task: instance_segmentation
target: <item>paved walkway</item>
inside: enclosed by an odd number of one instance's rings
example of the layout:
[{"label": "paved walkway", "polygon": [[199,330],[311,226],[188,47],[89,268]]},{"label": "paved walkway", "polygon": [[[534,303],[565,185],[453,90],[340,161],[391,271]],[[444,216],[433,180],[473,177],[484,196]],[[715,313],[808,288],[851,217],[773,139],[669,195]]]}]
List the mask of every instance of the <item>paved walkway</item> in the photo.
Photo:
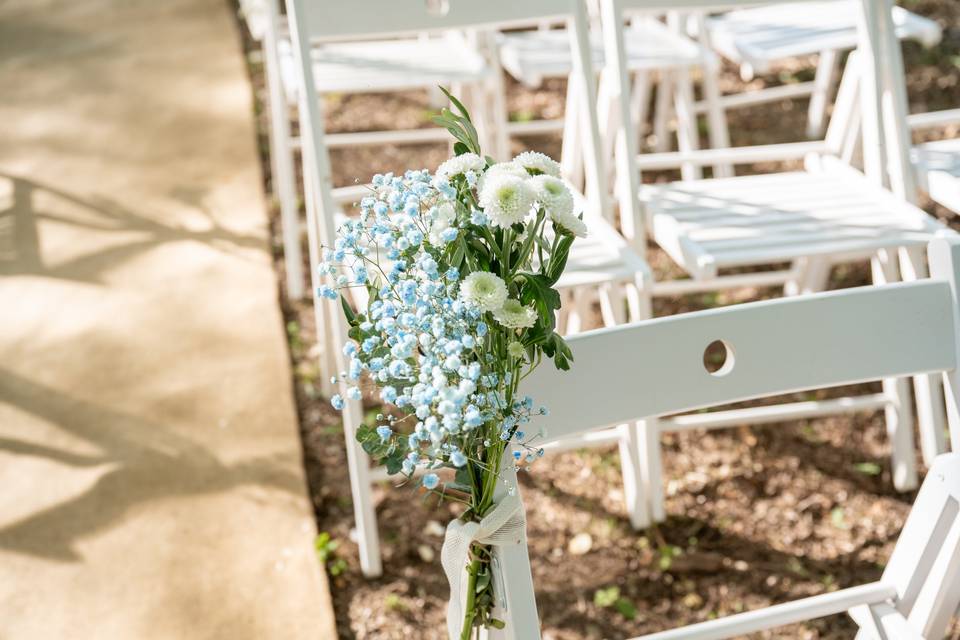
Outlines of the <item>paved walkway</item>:
[{"label": "paved walkway", "polygon": [[333,639],[328,589],[311,549],[314,527],[307,495],[274,278],[268,252],[264,201],[252,131],[251,97],[228,0],[6,0],[0,4],[0,638],[5,640],[88,639]]}]

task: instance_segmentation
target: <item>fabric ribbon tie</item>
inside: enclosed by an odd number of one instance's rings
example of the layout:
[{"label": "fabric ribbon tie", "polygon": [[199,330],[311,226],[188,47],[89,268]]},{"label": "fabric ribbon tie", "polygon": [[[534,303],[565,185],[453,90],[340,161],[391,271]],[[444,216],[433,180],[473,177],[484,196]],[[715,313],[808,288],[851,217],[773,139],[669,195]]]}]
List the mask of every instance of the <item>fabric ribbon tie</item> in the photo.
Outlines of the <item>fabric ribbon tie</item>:
[{"label": "fabric ribbon tie", "polygon": [[463,605],[466,575],[466,564],[470,548],[474,542],[487,545],[499,546],[523,543],[526,524],[523,507],[518,494],[505,496],[480,522],[463,522],[458,519],[451,521],[447,526],[441,554],[441,563],[450,586],[450,597],[447,610],[447,623],[448,633],[451,640],[459,640],[462,629],[464,612]]}]

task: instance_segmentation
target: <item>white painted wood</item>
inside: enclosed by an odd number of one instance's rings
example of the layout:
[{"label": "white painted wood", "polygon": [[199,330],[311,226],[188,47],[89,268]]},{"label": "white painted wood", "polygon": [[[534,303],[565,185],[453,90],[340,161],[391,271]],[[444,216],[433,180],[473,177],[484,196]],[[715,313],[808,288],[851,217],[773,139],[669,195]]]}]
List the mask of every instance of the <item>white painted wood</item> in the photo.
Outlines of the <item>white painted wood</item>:
[{"label": "white painted wood", "polygon": [[[490,640],[538,640],[540,636],[540,628],[526,538],[525,534],[522,543],[515,545],[494,546],[494,576],[502,576],[499,581],[494,577],[495,591],[497,586],[503,587],[499,590],[502,598],[492,612],[495,618],[506,621],[504,630],[488,629],[484,635]],[[494,494],[495,500],[500,500],[511,491],[519,493],[520,489],[516,474],[516,469],[512,462],[512,451],[509,446],[504,455],[506,461],[501,471],[501,477]]]},{"label": "white painted wood", "polygon": [[[960,266],[960,249],[954,244],[941,239],[931,243],[928,253],[931,274],[932,278],[946,281],[949,285],[955,300],[960,300]],[[951,451],[960,452],[960,375],[956,370],[944,371],[944,383],[947,406]],[[949,312],[955,327],[960,327],[960,305],[956,304]],[[953,351],[953,358],[960,356],[960,347],[955,345]]]},{"label": "white painted wood", "polygon": [[[956,212],[960,212],[960,138],[923,143],[912,148],[911,160],[922,188],[927,192],[932,199]],[[916,130],[960,124],[960,108],[942,111],[909,115],[907,119],[909,128]]]},{"label": "white painted wood", "polygon": [[857,605],[881,603],[891,599],[895,593],[893,586],[879,582],[874,582],[862,586],[845,589],[748,612],[734,615],[669,631],[637,637],[631,640],[720,640],[844,612]]},{"label": "white painted wood", "polygon": [[[946,425],[945,404],[942,384],[939,375],[925,375],[915,377],[913,381],[916,400],[916,409],[920,440],[924,463],[928,466],[932,465],[935,457],[946,451]],[[928,277],[925,252],[917,247],[901,247],[899,251],[900,274],[903,280],[910,281]]]},{"label": "white painted wood", "polygon": [[806,133],[808,138],[818,138],[823,135],[826,122],[826,114],[830,95],[836,84],[839,71],[839,58],[837,50],[829,49],[821,52],[818,60],[813,90],[808,108],[808,116]]},{"label": "white painted wood", "polygon": [[733,147],[721,149],[707,149],[695,151],[681,152],[645,153],[636,158],[636,167],[640,170],[669,169],[685,164],[693,164],[705,166],[717,163],[744,164],[772,161],[780,161],[803,158],[810,153],[818,153],[827,150],[823,141],[810,141],[807,142],[786,143],[745,147]]},{"label": "white painted wood", "polygon": [[[504,69],[512,76],[527,87],[538,88],[546,79],[566,77],[571,71],[571,51],[569,37],[565,29],[505,32],[499,35],[499,52]],[[658,21],[645,17],[624,29],[626,60],[627,67],[631,73],[702,65],[716,57],[712,53],[688,38],[672,31]],[[601,31],[592,29],[590,36],[593,67],[598,73],[605,65],[605,54]]]},{"label": "white painted wood", "polygon": [[909,115],[907,118],[909,129],[917,130],[947,125],[960,123],[960,109],[950,109],[934,112],[929,112]]},{"label": "white painted wood", "polygon": [[245,4],[256,16],[257,31],[263,43],[265,70],[268,93],[270,155],[272,170],[271,180],[280,210],[287,292],[291,299],[300,299],[305,295],[300,219],[298,208],[296,177],[293,165],[288,107],[281,80],[280,61],[278,55],[276,14],[271,9],[272,5],[253,9],[254,3],[249,0]]},{"label": "white painted wood", "polygon": [[[728,110],[761,104],[808,96],[812,94],[814,85],[812,81],[775,86],[736,94],[720,96],[718,105],[724,110]],[[695,110],[699,113],[706,113],[711,104],[706,100],[695,103]]]},{"label": "white painted wood", "polygon": [[[582,167],[586,194],[577,193],[578,209],[582,209],[590,232],[589,239],[574,244],[567,270],[557,287],[571,292],[577,308],[571,309],[565,322],[572,332],[587,314],[597,285],[635,288],[649,277],[649,268],[643,260],[604,218],[609,203],[602,195],[603,159],[600,154],[595,90],[588,53],[587,19],[581,0],[569,0],[564,6],[568,15],[567,36],[572,40],[567,49],[573,52],[568,128],[570,135],[564,142],[564,167],[569,170],[572,165]],[[308,210],[308,232],[312,265],[318,264],[321,244],[330,244],[335,234],[335,220],[341,215],[340,206],[358,201],[366,193],[363,185],[332,189],[328,151],[330,136],[325,136],[318,87],[315,41],[317,34],[310,31],[311,20],[304,12],[325,12],[329,9],[303,0],[290,0],[288,8],[291,24],[293,73],[298,92]],[[370,469],[369,460],[354,439],[355,427],[363,416],[355,406],[349,404],[344,414],[348,459],[362,568],[366,576],[380,574],[379,544],[370,484],[384,478],[383,469]],[[340,349],[330,348],[343,342],[345,330],[339,304],[316,304],[316,316],[326,371],[342,371],[347,367]],[[526,17],[525,9],[495,1],[483,10],[484,19],[509,23],[518,13]],[[406,141],[421,133],[387,133],[391,142]],[[383,140],[383,132],[374,132],[359,141]],[[551,4],[551,17],[556,12],[557,3]],[[506,110],[494,108],[502,119]],[[631,299],[642,301],[643,297],[635,294]],[[638,485],[636,495],[645,496]],[[492,96],[503,96],[501,89]]]},{"label": "white painted wood", "polygon": [[[929,280],[744,304],[584,333],[569,340],[577,365],[576,376],[541,367],[525,380],[525,392],[551,406],[551,418],[545,443],[598,426],[605,426],[653,415],[665,415],[768,395],[953,369],[957,355],[943,346],[953,343],[952,305],[947,282]],[[718,376],[707,373],[701,362],[704,348],[718,338],[732,346],[735,362],[729,374]],[[911,341],[904,340],[903,327],[911,327]],[[602,402],[583,402],[584,397],[609,399]],[[595,391],[583,386],[592,380],[599,385]]]},{"label": "white painted wood", "polygon": [[[815,54],[828,50],[845,51],[855,48],[858,44],[857,28],[858,0],[826,0],[817,2],[771,3],[767,6],[740,9],[708,18],[707,25],[714,47],[727,58],[738,63],[747,63],[756,73],[766,73],[775,62],[794,57]],[[893,14],[897,36],[901,39],[917,40],[929,47],[938,43],[941,37],[940,28],[935,22],[897,7]]]},{"label": "white painted wood", "polygon": [[[912,415],[912,406],[906,379],[901,377],[885,377],[882,381],[883,394],[890,400],[885,407],[885,421],[888,438],[891,444],[891,461],[894,486],[899,490],[904,491],[916,488],[918,481],[914,450]],[[895,257],[890,251],[880,250],[871,260],[871,270],[874,284],[885,284],[900,280]]]},{"label": "white painted wood", "polygon": [[314,40],[361,40],[365,38],[402,36],[427,31],[455,30],[482,27],[505,28],[536,23],[549,16],[551,21],[564,19],[570,9],[569,3],[552,0],[526,0],[522,3],[505,0],[488,0],[482,3],[428,3],[421,0],[368,0],[361,3],[316,3],[306,17],[306,26]]},{"label": "white painted wood", "polygon": [[645,441],[647,433],[642,429],[640,423],[626,423],[619,425],[619,453],[622,472],[624,496],[628,518],[634,529],[643,529],[651,524],[651,515],[648,503],[649,498],[652,494],[652,488],[648,485],[651,472],[649,468],[649,456],[645,455],[647,449]]},{"label": "white painted wood", "polygon": [[[332,197],[329,162],[323,142],[322,119],[319,102],[311,97],[316,95],[309,58],[310,45],[309,34],[300,27],[305,23],[299,19],[304,13],[304,0],[288,0],[287,11],[295,44],[294,53],[304,90],[299,101],[300,121],[303,132],[304,178],[308,185],[306,202],[308,234],[310,238],[312,274],[316,272],[315,266],[319,264],[318,247],[322,244],[329,244],[335,233],[333,223],[335,204]],[[369,486],[369,461],[354,436],[355,427],[363,420],[362,406],[356,401],[347,401],[343,414],[344,431],[361,566],[364,575],[375,576],[382,574],[381,561],[373,502]],[[327,304],[330,321],[326,329],[329,339],[327,345],[338,345],[343,343],[347,333],[342,313],[337,309],[328,309],[332,304]],[[346,370],[346,365],[341,350],[335,350],[336,371]],[[321,341],[328,337],[320,334]]]},{"label": "white painted wood", "polygon": [[[627,422],[633,417],[659,414],[809,388],[938,371],[955,377],[960,355],[958,280],[960,276],[960,238],[944,238],[934,241],[929,251],[935,279],[868,287],[753,303],[647,321],[583,334],[569,339],[578,367],[577,376],[544,368],[529,376],[523,389],[551,406],[549,442],[599,426]],[[951,617],[960,604],[960,452],[940,455],[932,465],[880,581],[642,637],[642,640],[720,640],[847,611],[862,628],[858,638],[941,638]],[[728,344],[728,362],[712,375],[702,368],[702,348],[719,337]],[[526,577],[516,576],[517,598],[532,598],[533,588]],[[950,416],[954,433],[960,433],[956,405]],[[890,261],[877,266],[885,278]]]},{"label": "white painted wood", "polygon": [[930,142],[919,145],[913,149],[912,160],[918,172],[923,189],[936,201],[955,212],[960,212],[960,138]]},{"label": "white painted wood", "polygon": [[885,408],[891,402],[885,394],[879,393],[860,396],[814,401],[795,402],[743,409],[733,409],[681,415],[660,419],[660,430],[671,432],[700,429],[724,428],[819,418],[827,416],[873,411]]}]

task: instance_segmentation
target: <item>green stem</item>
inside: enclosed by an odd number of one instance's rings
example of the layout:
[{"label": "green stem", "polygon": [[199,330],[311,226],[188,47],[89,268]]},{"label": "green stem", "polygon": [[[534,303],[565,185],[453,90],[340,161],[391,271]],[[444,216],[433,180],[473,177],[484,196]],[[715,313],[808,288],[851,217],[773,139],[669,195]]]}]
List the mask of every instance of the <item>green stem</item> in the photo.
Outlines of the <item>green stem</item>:
[{"label": "green stem", "polygon": [[468,569],[468,575],[467,594],[465,606],[464,617],[460,640],[470,640],[472,634],[473,622],[475,617],[476,587],[481,561],[479,557],[474,557]]}]

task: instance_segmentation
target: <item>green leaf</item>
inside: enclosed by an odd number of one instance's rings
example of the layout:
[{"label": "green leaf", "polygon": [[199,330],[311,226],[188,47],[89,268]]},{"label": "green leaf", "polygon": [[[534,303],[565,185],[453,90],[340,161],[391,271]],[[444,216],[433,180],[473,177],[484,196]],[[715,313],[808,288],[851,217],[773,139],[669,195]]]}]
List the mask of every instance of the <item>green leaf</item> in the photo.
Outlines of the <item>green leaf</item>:
[{"label": "green leaf", "polygon": [[552,340],[555,350],[553,357],[554,363],[557,369],[562,370],[570,370],[570,364],[573,360],[573,354],[566,342],[560,335],[554,333]]},{"label": "green leaf", "polygon": [[464,143],[460,142],[455,142],[453,149],[455,155],[459,156],[469,152],[469,148]]},{"label": "green leaf", "polygon": [[448,90],[442,86],[438,86],[443,93],[458,110],[463,118],[469,121],[470,117],[469,113],[464,105]]},{"label": "green leaf", "polygon": [[555,251],[550,257],[546,266],[547,268],[546,273],[550,286],[554,285],[562,275],[569,255],[570,248],[575,238],[573,236],[563,235],[560,240]]},{"label": "green leaf", "polygon": [[637,612],[636,608],[633,603],[625,598],[620,598],[615,602],[614,607],[622,616],[628,620],[633,620],[636,618]]},{"label": "green leaf", "polygon": [[340,300],[343,311],[349,325],[353,326],[357,324],[356,315],[343,295],[341,295]]},{"label": "green leaf", "polygon": [[485,572],[477,575],[476,589],[476,593],[480,593],[485,590],[490,583],[491,577],[489,572]]}]

